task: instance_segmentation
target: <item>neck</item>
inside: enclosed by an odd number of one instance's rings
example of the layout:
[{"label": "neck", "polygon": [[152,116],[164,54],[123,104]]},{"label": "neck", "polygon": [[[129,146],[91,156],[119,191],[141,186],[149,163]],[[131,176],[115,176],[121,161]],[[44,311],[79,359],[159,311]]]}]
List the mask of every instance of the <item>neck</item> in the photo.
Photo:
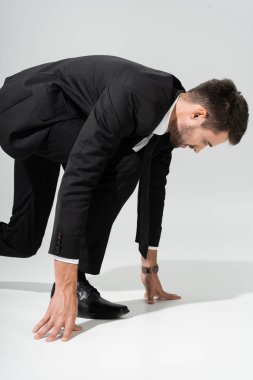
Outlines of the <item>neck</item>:
[{"label": "neck", "polygon": [[185,93],[181,93],[178,98],[176,103],[170,115],[170,118],[168,123],[168,127],[166,132],[170,132],[170,129],[172,125],[173,125],[177,122],[177,118],[179,111],[179,107],[184,100],[185,96]]},{"label": "neck", "polygon": [[174,107],[170,115],[170,118],[168,123],[168,127],[166,132],[170,132],[171,126],[176,123],[177,118],[176,113],[176,107],[178,102],[177,102]]}]

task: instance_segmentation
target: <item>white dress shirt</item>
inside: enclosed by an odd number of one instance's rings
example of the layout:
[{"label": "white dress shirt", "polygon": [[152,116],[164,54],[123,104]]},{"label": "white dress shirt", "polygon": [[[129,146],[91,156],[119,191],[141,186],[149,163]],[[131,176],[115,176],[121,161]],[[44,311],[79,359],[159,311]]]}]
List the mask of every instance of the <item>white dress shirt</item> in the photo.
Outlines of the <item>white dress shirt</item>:
[{"label": "white dress shirt", "polygon": [[[137,144],[132,148],[135,152],[137,152],[141,149],[147,144],[154,134],[159,135],[161,135],[167,132],[168,128],[168,126],[171,114],[178,99],[182,94],[181,92],[169,109],[166,113],[162,120],[153,132],[148,136],[144,138]],[[77,264],[79,263],[79,259],[74,259],[66,258],[54,255],[53,254],[54,259],[70,263]],[[148,249],[151,249],[156,250],[158,247],[149,246]]]}]

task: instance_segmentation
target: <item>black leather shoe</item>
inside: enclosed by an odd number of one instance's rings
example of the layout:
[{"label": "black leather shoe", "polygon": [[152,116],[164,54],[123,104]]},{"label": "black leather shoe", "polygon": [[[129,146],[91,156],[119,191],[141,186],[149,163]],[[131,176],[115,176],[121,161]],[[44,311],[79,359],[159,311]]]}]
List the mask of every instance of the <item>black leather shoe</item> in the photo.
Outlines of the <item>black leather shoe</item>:
[{"label": "black leather shoe", "polygon": [[[120,317],[123,315],[128,313],[130,311],[126,305],[114,303],[107,300],[101,297],[97,289],[92,286],[87,280],[79,280],[77,283],[78,309],[77,317],[83,318],[96,319],[112,319]],[[51,291],[51,299],[53,295],[55,290],[55,284],[54,282]]]}]

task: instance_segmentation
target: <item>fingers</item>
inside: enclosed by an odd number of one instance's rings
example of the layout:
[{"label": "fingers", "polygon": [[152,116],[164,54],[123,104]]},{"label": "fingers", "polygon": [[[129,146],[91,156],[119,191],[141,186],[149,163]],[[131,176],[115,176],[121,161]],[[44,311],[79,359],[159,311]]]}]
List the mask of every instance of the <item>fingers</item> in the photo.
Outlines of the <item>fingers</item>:
[{"label": "fingers", "polygon": [[159,295],[159,298],[163,298],[168,300],[172,300],[181,299],[181,296],[174,294],[168,293],[164,291],[160,294],[162,295]]},{"label": "fingers", "polygon": [[160,298],[168,300],[173,300],[180,299],[181,297],[181,296],[174,294],[166,292],[163,289],[161,283],[157,274],[158,273],[153,273],[153,279],[154,295]]},{"label": "fingers", "polygon": [[36,326],[35,324],[35,326],[32,331],[34,333],[38,332],[42,326],[44,326],[48,321],[50,319],[48,315],[47,317],[47,313]]},{"label": "fingers", "polygon": [[[61,330],[63,326],[63,323],[58,323],[58,324],[54,326],[53,322],[49,323],[49,322],[35,335],[34,339],[40,339],[43,337],[52,329],[50,335],[46,338],[46,342],[50,342],[56,340],[57,336],[61,334]],[[74,321],[71,320],[69,323],[65,323],[66,328],[65,326],[65,329],[64,334],[62,338],[62,341],[69,340],[69,339],[71,335],[72,331],[81,331],[83,326],[79,326],[75,325]]]},{"label": "fingers", "polygon": [[77,326],[79,325],[75,325],[73,331],[81,331],[82,330],[82,326],[81,325]]},{"label": "fingers", "polygon": [[53,321],[50,321],[46,323],[38,332],[34,337],[34,339],[41,339],[45,335],[52,329],[53,325]]},{"label": "fingers", "polygon": [[154,304],[154,300],[153,296],[149,295],[147,299],[146,300],[147,303],[150,304]]},{"label": "fingers", "polygon": [[150,304],[155,304],[154,297],[158,297],[158,299],[174,300],[181,299],[181,296],[174,294],[166,292],[163,289],[157,273],[147,274],[143,274],[142,272],[141,278],[143,283],[145,287],[146,292],[144,294],[145,301]]},{"label": "fingers", "polygon": [[154,296],[152,295],[148,295],[148,294],[146,291],[144,294],[144,298],[147,303],[153,304],[155,301],[154,300]]},{"label": "fingers", "polygon": [[57,337],[57,335],[59,335],[61,331],[62,326],[60,325],[56,325],[53,329],[49,336],[46,338],[46,342],[50,342],[55,340]]},{"label": "fingers", "polygon": [[146,289],[146,292],[144,296],[146,298],[146,302],[149,304],[153,304],[154,303],[153,288],[152,279],[152,275],[149,273],[144,275],[144,285]]},{"label": "fingers", "polygon": [[71,318],[67,320],[65,324],[65,328],[63,336],[61,340],[64,341],[66,341],[70,339],[72,331],[74,327],[72,326],[75,326],[75,318],[73,319]]},{"label": "fingers", "polygon": [[149,304],[154,304],[154,297],[152,293],[152,288],[149,290],[148,288],[146,302]]},{"label": "fingers", "polygon": [[51,332],[46,338],[46,342],[50,342],[56,340],[58,335],[61,334],[61,329],[64,328],[64,333],[61,341],[69,340],[71,335],[72,331],[80,331],[83,327],[75,325],[75,320],[77,315],[78,301],[76,295],[72,291],[60,292],[57,297],[55,295],[51,300],[47,312],[38,324],[34,327],[32,331],[36,334],[34,337],[35,339],[39,339]]}]

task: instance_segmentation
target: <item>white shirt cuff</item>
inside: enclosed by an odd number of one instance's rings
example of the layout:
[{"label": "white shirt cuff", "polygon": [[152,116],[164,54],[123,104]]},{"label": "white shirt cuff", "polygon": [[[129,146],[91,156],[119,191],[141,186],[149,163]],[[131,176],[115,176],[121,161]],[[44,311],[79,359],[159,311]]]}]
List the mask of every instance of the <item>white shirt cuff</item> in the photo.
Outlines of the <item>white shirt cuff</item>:
[{"label": "white shirt cuff", "polygon": [[151,249],[157,250],[158,248],[159,247],[149,246],[148,245],[148,249],[150,249],[153,250]]},{"label": "white shirt cuff", "polygon": [[79,259],[73,259],[61,257],[54,255],[53,254],[54,259],[65,262],[70,263],[77,264],[79,263]]}]

